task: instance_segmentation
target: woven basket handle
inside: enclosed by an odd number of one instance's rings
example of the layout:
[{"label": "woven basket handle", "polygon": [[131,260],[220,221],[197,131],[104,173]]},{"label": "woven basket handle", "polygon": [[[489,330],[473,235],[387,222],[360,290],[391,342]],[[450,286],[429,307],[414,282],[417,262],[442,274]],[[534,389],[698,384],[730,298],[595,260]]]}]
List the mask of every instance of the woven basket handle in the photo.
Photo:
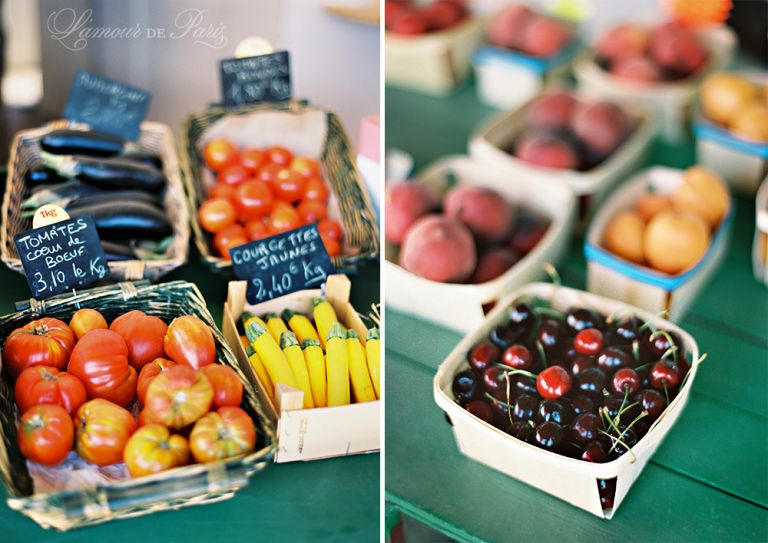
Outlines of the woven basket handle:
[{"label": "woven basket handle", "polygon": [[138,280],[140,281],[125,282],[78,291],[74,289],[70,292],[63,293],[56,295],[44,300],[39,300],[32,298],[15,302],[16,311],[23,311],[31,308],[35,313],[42,314],[47,303],[65,303],[76,298],[89,294],[119,290],[126,292],[151,285],[150,280]]}]

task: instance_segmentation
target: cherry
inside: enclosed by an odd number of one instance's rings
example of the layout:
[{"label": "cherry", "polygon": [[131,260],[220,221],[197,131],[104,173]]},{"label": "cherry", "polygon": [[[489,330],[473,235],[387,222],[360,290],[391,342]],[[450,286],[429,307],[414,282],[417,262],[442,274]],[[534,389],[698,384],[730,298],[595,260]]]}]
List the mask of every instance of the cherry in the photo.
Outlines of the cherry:
[{"label": "cherry", "polygon": [[638,440],[637,435],[632,428],[626,429],[622,428],[622,434],[620,438],[621,443],[612,444],[613,449],[609,455],[610,457],[618,458],[627,452],[637,444]]},{"label": "cherry", "polygon": [[516,399],[512,412],[512,415],[515,420],[522,420],[526,421],[532,419],[538,407],[539,401],[535,396],[524,394]]},{"label": "cherry", "polygon": [[501,353],[500,349],[491,343],[487,342],[481,342],[472,348],[468,355],[468,361],[473,370],[480,375],[492,364],[499,361]]},{"label": "cherry", "polygon": [[596,413],[597,411],[596,406],[592,399],[585,395],[581,394],[576,396],[571,400],[571,404],[574,412],[576,415],[580,415],[584,413]]},{"label": "cherry", "polygon": [[533,309],[529,303],[519,303],[508,311],[509,322],[519,329],[530,330],[533,326],[536,320],[536,317]]},{"label": "cherry", "polygon": [[480,390],[478,383],[478,379],[476,374],[470,370],[465,370],[456,375],[453,380],[452,389],[454,396],[459,402],[461,404],[466,404],[476,397],[476,396]]},{"label": "cherry", "polygon": [[598,479],[598,489],[601,502],[603,509],[610,509],[613,507],[616,488],[616,477],[611,479]]},{"label": "cherry", "polygon": [[516,391],[520,394],[528,394],[535,395],[537,394],[536,381],[532,378],[525,375],[513,375],[511,378],[511,389]]},{"label": "cherry", "polygon": [[691,366],[687,359],[683,357],[679,357],[677,360],[677,364],[680,370],[680,381],[682,382],[685,377],[689,371]]},{"label": "cherry", "polygon": [[638,402],[643,411],[647,411],[648,414],[645,420],[652,422],[656,420],[662,413],[667,406],[666,397],[661,393],[652,389],[642,389],[633,399]]},{"label": "cherry", "polygon": [[633,341],[640,338],[640,329],[644,323],[638,318],[633,316],[631,317],[626,317],[617,322],[612,328],[614,340],[617,343],[624,345],[631,345]]},{"label": "cherry", "polygon": [[558,346],[563,334],[562,325],[559,320],[551,318],[545,318],[537,330],[535,339],[541,344],[545,351],[550,352],[555,350]]},{"label": "cherry", "polygon": [[486,402],[482,400],[477,400],[467,403],[466,410],[475,416],[490,424],[493,419],[493,412],[491,406]]},{"label": "cherry", "polygon": [[529,349],[523,345],[519,344],[514,344],[504,351],[502,358],[502,362],[506,365],[516,369],[529,370],[533,364],[533,357]]},{"label": "cherry", "polygon": [[636,434],[637,434],[638,440],[647,434],[650,428],[650,424],[647,423],[644,417],[643,419],[637,420],[632,427]]},{"label": "cherry", "polygon": [[581,356],[575,348],[571,344],[564,349],[562,353],[563,358],[568,361],[573,361],[576,357]]},{"label": "cherry", "polygon": [[534,431],[534,427],[526,420],[521,420],[519,421],[515,421],[510,427],[508,431],[512,436],[524,442],[531,443],[533,437]]},{"label": "cherry", "polygon": [[536,428],[533,437],[533,444],[543,449],[551,451],[555,451],[560,448],[563,442],[565,433],[561,425],[551,421],[540,423]]},{"label": "cherry", "polygon": [[483,371],[483,384],[485,389],[492,394],[502,388],[506,388],[506,378],[503,370],[497,366],[492,366]]},{"label": "cherry", "polygon": [[570,332],[570,333],[574,335],[583,330],[590,328],[601,329],[604,325],[604,319],[596,312],[587,308],[571,308],[566,315],[565,319],[566,325]]},{"label": "cherry", "polygon": [[576,390],[581,393],[589,395],[594,398],[602,396],[602,392],[606,386],[607,380],[605,372],[598,368],[590,368],[583,371],[575,378],[576,382]]},{"label": "cherry", "polygon": [[583,370],[595,367],[595,359],[592,357],[582,355],[578,355],[577,357],[573,359],[571,366],[571,373],[575,376],[579,375]]},{"label": "cherry", "polygon": [[[641,351],[648,360],[659,360],[674,345],[677,349],[672,357],[675,361],[683,357],[682,342],[674,332],[669,332],[665,334],[656,333],[650,330],[646,330],[642,336],[640,343]],[[667,336],[673,340],[671,344]]]},{"label": "cherry", "polygon": [[673,389],[677,388],[681,380],[681,372],[679,366],[674,362],[670,360],[660,360],[651,367],[649,375],[650,385],[659,390],[669,389]]},{"label": "cherry", "polygon": [[520,335],[516,329],[508,324],[503,324],[492,329],[489,335],[489,340],[502,351],[517,341]]},{"label": "cherry", "polygon": [[572,426],[572,435],[574,440],[581,444],[586,444],[599,438],[600,436],[600,432],[603,428],[602,421],[599,416],[593,413],[585,413],[576,418]]},{"label": "cherry", "polygon": [[509,410],[505,401],[491,400],[489,404],[493,413],[493,425],[501,429],[505,429],[510,423]]},{"label": "cherry", "polygon": [[540,396],[547,399],[557,399],[569,392],[571,385],[571,378],[569,373],[563,368],[559,366],[551,366],[539,373],[536,380],[536,385]]},{"label": "cherry", "polygon": [[597,441],[592,441],[586,445],[580,457],[581,460],[596,463],[601,463],[607,460],[605,449],[601,442]]},{"label": "cherry", "polygon": [[607,373],[612,373],[622,367],[630,366],[632,362],[632,356],[621,347],[616,346],[612,346],[606,348],[599,356],[597,359],[597,366]]},{"label": "cherry", "polygon": [[596,355],[603,349],[604,339],[602,332],[595,328],[587,328],[577,333],[574,339],[573,344],[576,351],[583,355]]},{"label": "cherry", "polygon": [[552,421],[564,426],[570,424],[574,416],[573,411],[570,405],[559,400],[545,399],[540,402],[536,414],[536,421],[543,422]]},{"label": "cherry", "polygon": [[[621,421],[632,421],[641,411],[639,405],[631,406],[632,402],[628,399],[625,400],[624,395],[618,395],[614,396],[611,396],[605,399],[604,406],[612,420],[619,416]],[[620,416],[620,413],[623,409],[623,412]]]},{"label": "cherry", "polygon": [[614,374],[612,381],[612,386],[615,393],[624,393],[633,394],[638,391],[641,383],[640,376],[632,368],[619,368]]}]

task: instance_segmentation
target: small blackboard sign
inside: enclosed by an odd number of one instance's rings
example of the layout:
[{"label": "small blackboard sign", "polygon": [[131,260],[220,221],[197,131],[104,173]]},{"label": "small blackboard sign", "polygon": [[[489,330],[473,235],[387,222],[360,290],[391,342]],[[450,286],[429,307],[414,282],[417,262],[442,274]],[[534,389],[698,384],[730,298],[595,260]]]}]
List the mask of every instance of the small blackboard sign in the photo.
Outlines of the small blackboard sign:
[{"label": "small blackboard sign", "polygon": [[103,251],[93,220],[89,215],[59,222],[17,234],[13,239],[25,272],[33,297],[37,299],[43,299],[104,279],[109,273],[106,256]]},{"label": "small blackboard sign", "polygon": [[70,120],[87,124],[96,131],[107,133],[133,141],[139,137],[139,126],[146,116],[151,98],[150,93],[124,84],[95,75],[86,71],[79,71],[75,77],[64,112],[64,117]]},{"label": "small blackboard sign", "polygon": [[220,61],[220,70],[223,102],[226,107],[262,102],[282,101],[291,98],[290,62],[288,51],[279,51],[270,54],[260,55],[251,57],[226,59]]},{"label": "small blackboard sign", "polygon": [[230,249],[235,274],[239,279],[248,281],[246,298],[250,304],[257,304],[299,290],[317,288],[334,272],[334,267],[320,237],[317,227],[313,224],[261,240],[255,241]]}]

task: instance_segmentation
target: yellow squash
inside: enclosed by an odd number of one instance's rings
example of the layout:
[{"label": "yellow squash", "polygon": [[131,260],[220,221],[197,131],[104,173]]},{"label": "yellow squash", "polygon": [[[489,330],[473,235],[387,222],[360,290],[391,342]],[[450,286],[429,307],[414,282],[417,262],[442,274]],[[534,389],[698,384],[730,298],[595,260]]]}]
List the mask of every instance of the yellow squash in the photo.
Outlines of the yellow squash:
[{"label": "yellow squash", "polygon": [[303,407],[306,409],[315,408],[314,404],[306,362],[301,348],[294,333],[290,331],[282,332],[280,340],[280,346],[289,363],[300,388],[304,392]]},{"label": "yellow squash", "polygon": [[264,315],[264,318],[268,330],[274,339],[279,343],[282,333],[288,331],[288,328],[285,323],[280,316],[276,313],[268,313]]},{"label": "yellow squash", "polygon": [[372,328],[368,330],[366,338],[366,354],[368,369],[377,399],[381,397],[380,388],[380,333],[378,328]]},{"label": "yellow squash", "polygon": [[338,322],[337,316],[333,307],[328,301],[318,298],[312,299],[313,315],[322,347],[326,349],[326,341],[334,324]]},{"label": "yellow squash", "polygon": [[302,348],[307,367],[311,389],[315,407],[327,407],[327,391],[326,370],[324,354],[319,341],[311,339],[307,339],[302,342]]},{"label": "yellow squash", "polygon": [[314,339],[318,341],[320,340],[317,332],[308,317],[299,313],[287,309],[283,312],[282,316],[284,320],[297,337],[300,343],[307,339]]},{"label": "yellow squash", "polygon": [[299,388],[296,378],[286,357],[275,340],[269,333],[266,328],[257,322],[250,322],[246,329],[246,334],[253,348],[256,352],[264,365],[274,386],[277,387],[278,383],[282,383],[293,388]]},{"label": "yellow squash", "polygon": [[250,363],[260,382],[264,390],[271,399],[274,400],[274,386],[264,365],[259,356],[249,344],[246,348],[246,353]]},{"label": "yellow squash", "polygon": [[331,329],[326,339],[326,362],[327,384],[327,396],[328,406],[348,405],[350,402],[350,391],[349,362],[346,341],[346,332],[344,328],[341,324],[335,323]]},{"label": "yellow squash", "polygon": [[346,341],[349,365],[350,379],[354,396],[356,402],[362,402],[375,401],[376,397],[367,366],[365,351],[361,343],[358,335],[353,329],[347,331]]}]

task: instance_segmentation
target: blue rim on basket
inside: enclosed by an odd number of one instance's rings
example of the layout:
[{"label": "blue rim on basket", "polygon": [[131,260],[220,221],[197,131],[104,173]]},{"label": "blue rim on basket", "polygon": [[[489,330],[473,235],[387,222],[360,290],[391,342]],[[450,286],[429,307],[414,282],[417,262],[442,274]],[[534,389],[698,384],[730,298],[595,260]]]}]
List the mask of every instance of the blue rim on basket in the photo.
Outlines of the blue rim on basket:
[{"label": "blue rim on basket", "polygon": [[487,44],[480,47],[473,55],[473,63],[480,66],[494,63],[503,64],[515,64],[520,65],[538,73],[542,74],[572,59],[575,55],[580,45],[580,41],[574,39],[569,42],[569,44],[558,53],[552,56],[544,58],[539,58],[522,53]]},{"label": "blue rim on basket", "polygon": [[731,199],[729,211],[723,219],[711,241],[709,247],[705,253],[694,266],[677,275],[670,275],[653,270],[645,266],[633,263],[619,257],[597,245],[585,240],[584,245],[584,254],[589,262],[595,262],[620,273],[634,280],[662,288],[668,291],[675,290],[697,274],[714,256],[715,249],[724,242],[733,224],[735,213],[735,202]]},{"label": "blue rim on basket", "polygon": [[710,122],[701,119],[694,122],[694,132],[697,138],[710,140],[725,146],[750,155],[754,155],[764,159],[768,158],[768,143],[764,143],[752,141],[736,136],[731,132]]}]

